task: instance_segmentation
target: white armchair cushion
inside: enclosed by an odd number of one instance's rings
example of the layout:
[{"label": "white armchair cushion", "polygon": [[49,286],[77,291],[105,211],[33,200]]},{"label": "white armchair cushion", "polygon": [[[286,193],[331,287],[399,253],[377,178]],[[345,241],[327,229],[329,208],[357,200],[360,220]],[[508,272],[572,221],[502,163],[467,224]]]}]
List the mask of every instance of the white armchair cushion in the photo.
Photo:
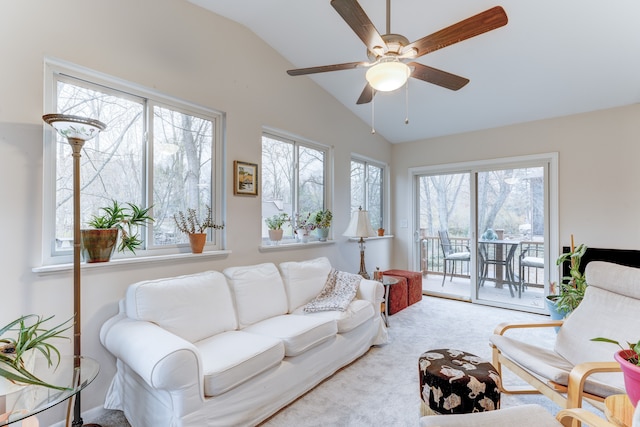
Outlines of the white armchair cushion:
[{"label": "white armchair cushion", "polygon": [[266,263],[257,265],[226,268],[223,272],[228,280],[234,295],[240,328],[244,328],[259,321],[287,313],[287,299],[280,273],[275,265],[271,263]]},{"label": "white armchair cushion", "polygon": [[294,310],[310,301],[320,293],[324,286],[331,268],[329,260],[325,257],[321,257],[315,259],[299,262],[284,262],[280,264],[280,268],[287,295],[289,312],[293,312]]},{"label": "white armchair cushion", "polygon": [[126,314],[130,319],[149,321],[192,343],[222,332],[238,328],[230,291],[225,278],[221,273],[213,271],[176,277],[138,282],[129,286],[126,295]]},{"label": "white armchair cushion", "polygon": [[203,363],[204,383],[204,392],[206,396],[217,396],[254,377],[260,373],[281,362],[284,357],[284,344],[278,339],[266,336],[258,336],[241,331],[228,331],[195,343],[201,354]]},{"label": "white armchair cushion", "polygon": [[321,317],[309,316],[302,316],[288,314],[277,316],[256,323],[243,329],[242,331],[264,336],[269,336],[280,339],[284,343],[285,349],[285,355],[290,357],[298,355],[335,336],[337,332],[337,327],[336,322],[332,319],[326,319]]}]

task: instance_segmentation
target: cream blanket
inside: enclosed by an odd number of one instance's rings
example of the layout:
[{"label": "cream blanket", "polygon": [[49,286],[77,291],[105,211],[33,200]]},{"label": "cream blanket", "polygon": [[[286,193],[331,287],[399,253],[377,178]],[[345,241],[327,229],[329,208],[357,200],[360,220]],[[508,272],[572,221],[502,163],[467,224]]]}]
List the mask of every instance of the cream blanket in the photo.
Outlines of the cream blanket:
[{"label": "cream blanket", "polygon": [[321,293],[304,306],[303,310],[308,313],[312,312],[336,310],[341,311],[345,311],[355,296],[360,284],[362,278],[360,275],[339,271],[332,269],[329,274]]}]

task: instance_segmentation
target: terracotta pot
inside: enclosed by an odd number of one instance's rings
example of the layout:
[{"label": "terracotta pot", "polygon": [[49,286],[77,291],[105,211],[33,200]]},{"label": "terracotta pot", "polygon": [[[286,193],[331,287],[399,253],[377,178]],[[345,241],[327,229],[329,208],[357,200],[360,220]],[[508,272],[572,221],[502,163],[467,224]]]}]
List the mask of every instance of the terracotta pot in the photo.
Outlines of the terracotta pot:
[{"label": "terracotta pot", "polygon": [[281,229],[277,229],[275,230],[268,230],[269,235],[269,239],[273,242],[279,242],[283,237],[283,230]]},{"label": "terracotta pot", "polygon": [[206,233],[190,233],[189,236],[190,245],[192,253],[202,253],[204,247],[206,243],[207,235]]},{"label": "terracotta pot", "polygon": [[627,356],[635,353],[631,350],[627,349],[625,350],[620,350],[614,354],[614,357],[621,367],[624,377],[625,388],[630,401],[635,408],[640,398],[640,366],[635,365],[627,361]]},{"label": "terracotta pot", "polygon": [[377,230],[378,236],[384,236],[385,229],[384,228],[380,228]]},{"label": "terracotta pot", "polygon": [[108,262],[110,259],[114,251],[118,236],[118,229],[113,228],[111,229],[85,229],[81,230],[81,253],[84,260],[88,263]]}]

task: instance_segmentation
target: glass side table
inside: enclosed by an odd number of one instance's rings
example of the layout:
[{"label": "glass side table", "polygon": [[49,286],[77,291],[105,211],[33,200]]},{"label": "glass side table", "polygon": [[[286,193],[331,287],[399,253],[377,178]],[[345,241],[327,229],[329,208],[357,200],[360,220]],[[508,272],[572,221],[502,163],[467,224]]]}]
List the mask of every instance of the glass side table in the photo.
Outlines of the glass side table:
[{"label": "glass side table", "polygon": [[389,294],[391,285],[398,283],[398,279],[388,276],[383,276],[381,282],[385,289],[384,300],[384,309],[382,312],[383,318],[387,327],[389,326]]},{"label": "glass side table", "polygon": [[58,390],[42,386],[28,385],[15,392],[0,397],[0,427],[21,421],[23,426],[38,426],[38,422],[34,415],[46,410],[72,397],[87,386],[97,377],[99,370],[99,365],[97,361],[86,357],[79,357],[79,363],[74,363],[75,356],[63,356],[57,369],[49,368],[45,359],[40,357],[36,361],[34,374],[47,383],[69,388],[65,390]]}]

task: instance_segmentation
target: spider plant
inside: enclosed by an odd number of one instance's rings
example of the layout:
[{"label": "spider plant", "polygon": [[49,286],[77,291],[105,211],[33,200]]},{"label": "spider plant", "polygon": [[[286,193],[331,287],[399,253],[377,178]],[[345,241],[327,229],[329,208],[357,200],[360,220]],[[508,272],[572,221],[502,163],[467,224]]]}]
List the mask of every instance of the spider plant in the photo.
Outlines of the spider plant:
[{"label": "spider plant", "polygon": [[[53,327],[48,329],[44,328],[43,324],[53,318],[53,316],[44,319],[40,316],[33,314],[21,316],[21,317],[0,328],[0,376],[14,383],[38,385],[60,390],[65,390],[66,388],[46,383],[27,370],[25,366],[24,358],[27,352],[31,350],[40,352],[45,358],[49,367],[53,366],[55,361],[56,369],[60,362],[60,354],[56,347],[49,342],[50,340],[65,338],[62,334],[73,326],[73,318]],[[13,333],[8,337],[3,336],[8,333]]]}]

